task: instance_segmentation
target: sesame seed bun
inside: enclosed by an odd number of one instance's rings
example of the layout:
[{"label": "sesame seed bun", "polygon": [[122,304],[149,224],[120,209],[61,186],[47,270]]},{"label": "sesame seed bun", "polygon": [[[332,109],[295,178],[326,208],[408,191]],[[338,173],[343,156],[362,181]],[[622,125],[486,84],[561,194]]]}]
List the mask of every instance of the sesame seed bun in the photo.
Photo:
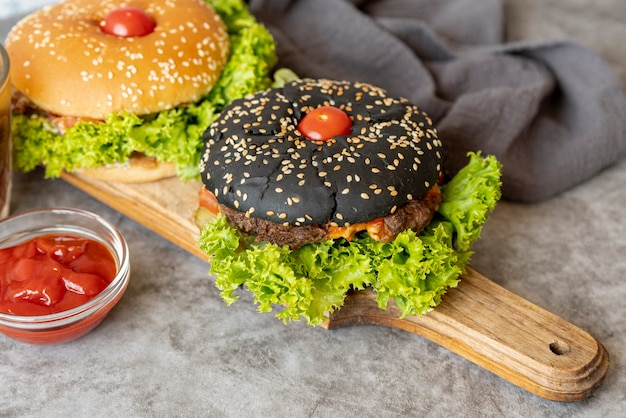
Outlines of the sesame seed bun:
[{"label": "sesame seed bun", "polygon": [[[12,84],[43,110],[58,114],[103,119],[109,114],[125,111],[139,115],[152,113],[177,106],[182,103],[195,102],[212,88],[228,58],[229,48],[227,31],[224,24],[212,8],[201,0],[102,0],[67,0],[32,13],[17,24],[7,37],[6,45],[13,67],[21,69],[12,73]],[[109,12],[122,6],[132,6],[144,10],[156,23],[155,31],[144,36],[127,38],[106,34],[100,29],[100,23]]]},{"label": "sesame seed bun", "polygon": [[[73,122],[77,120],[99,121],[112,114],[126,112],[141,116],[155,113],[199,100],[212,89],[229,57],[229,38],[225,24],[212,8],[201,0],[102,0],[66,0],[32,13],[16,24],[7,37],[6,45],[14,70],[11,76],[15,91],[24,96],[39,109],[54,115],[59,124],[58,128],[63,131],[64,118]],[[172,164],[161,164],[148,157],[136,156],[129,164],[85,170],[83,174],[106,180],[131,182],[146,181],[176,175]],[[154,31],[143,36],[123,37],[108,34],[101,30],[101,23],[108,13],[121,7],[133,7],[145,11],[155,23]]]},{"label": "sesame seed bun", "polygon": [[[442,170],[442,144],[431,121],[425,113],[405,99],[388,97],[385,91],[369,84],[327,80],[301,80],[287,84],[284,88],[268,90],[231,103],[205,133],[205,149],[200,164],[205,187],[215,195],[219,203],[230,209],[283,225],[303,226],[327,224],[341,226],[365,222],[393,213],[409,202],[422,197],[436,186]],[[308,140],[297,128],[299,120],[309,111],[328,104],[342,109],[352,121],[351,134],[336,136],[324,142]]]}]

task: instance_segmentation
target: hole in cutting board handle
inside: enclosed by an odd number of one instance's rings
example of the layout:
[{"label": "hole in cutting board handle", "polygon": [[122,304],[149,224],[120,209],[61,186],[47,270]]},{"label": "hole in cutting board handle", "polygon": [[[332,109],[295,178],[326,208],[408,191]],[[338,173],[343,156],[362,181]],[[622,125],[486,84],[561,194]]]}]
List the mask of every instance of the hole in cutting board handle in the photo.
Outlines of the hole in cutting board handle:
[{"label": "hole in cutting board handle", "polygon": [[570,352],[570,346],[565,343],[561,341],[554,341],[549,344],[550,351],[557,355],[564,355]]}]

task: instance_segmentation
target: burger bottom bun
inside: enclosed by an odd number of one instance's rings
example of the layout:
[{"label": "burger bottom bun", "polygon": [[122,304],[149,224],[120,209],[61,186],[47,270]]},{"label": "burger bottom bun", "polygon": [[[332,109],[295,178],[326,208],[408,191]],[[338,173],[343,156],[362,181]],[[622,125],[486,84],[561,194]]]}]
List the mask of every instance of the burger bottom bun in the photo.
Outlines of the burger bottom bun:
[{"label": "burger bottom bun", "polygon": [[122,165],[115,165],[93,168],[76,169],[74,172],[87,177],[99,180],[123,183],[143,183],[155,181],[166,178],[176,176],[176,170],[174,164],[160,162],[153,158],[140,153],[136,153],[131,156],[129,163]]}]

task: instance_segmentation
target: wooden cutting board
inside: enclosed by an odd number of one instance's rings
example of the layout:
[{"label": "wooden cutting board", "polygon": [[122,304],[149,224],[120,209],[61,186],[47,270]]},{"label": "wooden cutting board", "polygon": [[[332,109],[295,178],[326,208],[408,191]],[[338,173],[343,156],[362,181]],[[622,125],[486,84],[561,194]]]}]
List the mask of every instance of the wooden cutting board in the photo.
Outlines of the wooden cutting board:
[{"label": "wooden cutting board", "polygon": [[76,174],[62,174],[63,179],[73,185],[146,227],[189,252],[205,260],[207,256],[197,247],[196,243],[199,236],[199,231],[194,221],[194,215],[198,205],[198,193],[202,184],[198,181],[182,182],[180,179],[173,177],[154,182],[135,184],[130,184],[100,181]]},{"label": "wooden cutting board", "polygon": [[[444,347],[527,391],[546,399],[565,402],[579,401],[587,397],[600,385],[609,367],[609,356],[603,345],[584,330],[504,289],[469,267],[458,287],[450,290],[436,309],[425,316],[401,318],[399,309],[391,302],[386,311],[377,308],[374,291],[363,291],[350,293],[341,309],[331,315],[323,326],[328,329],[357,325],[376,325],[397,328],[419,335]],[[206,260],[206,256],[195,246],[199,233],[194,221],[194,213],[197,207],[199,182],[182,182],[176,178],[141,184],[128,184],[104,182],[73,174],[64,174],[65,180],[191,253]]]}]

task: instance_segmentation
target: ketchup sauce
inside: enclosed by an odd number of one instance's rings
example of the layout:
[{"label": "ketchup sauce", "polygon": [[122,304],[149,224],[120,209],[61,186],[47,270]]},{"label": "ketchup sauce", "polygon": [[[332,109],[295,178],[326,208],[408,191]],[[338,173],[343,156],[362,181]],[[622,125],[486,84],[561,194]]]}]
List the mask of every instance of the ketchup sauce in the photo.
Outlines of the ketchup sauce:
[{"label": "ketchup sauce", "polygon": [[76,235],[60,234],[56,235],[42,235],[15,246],[0,249],[0,312],[23,316],[47,315],[64,311],[80,306],[102,292],[115,277],[117,272],[116,260],[106,246],[97,241]]}]

